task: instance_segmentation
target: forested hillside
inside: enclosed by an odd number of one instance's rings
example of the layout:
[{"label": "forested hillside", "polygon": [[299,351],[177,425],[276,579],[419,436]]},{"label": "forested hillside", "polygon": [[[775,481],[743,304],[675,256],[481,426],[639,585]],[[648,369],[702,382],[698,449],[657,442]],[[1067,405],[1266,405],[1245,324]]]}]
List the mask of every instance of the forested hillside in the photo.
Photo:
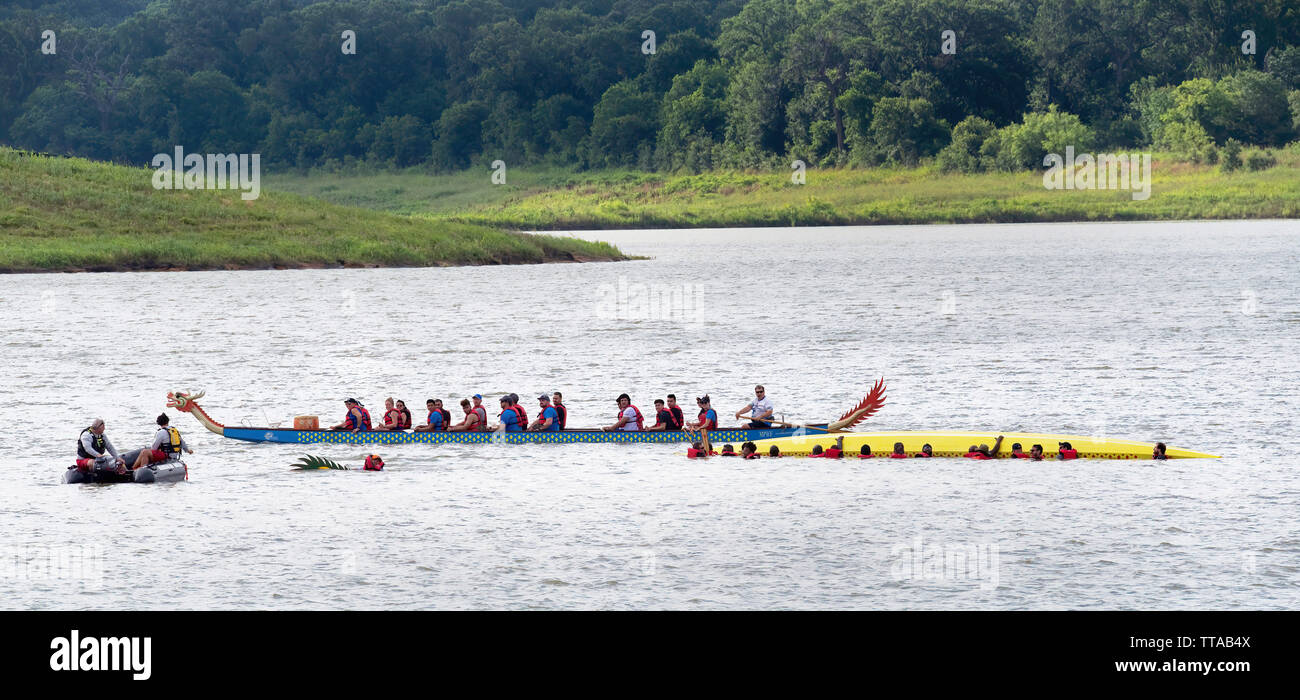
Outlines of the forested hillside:
[{"label": "forested hillside", "polygon": [[[1151,148],[1210,163],[1243,144],[1272,148],[1294,141],[1300,128],[1300,3],[1287,0],[668,0],[298,0],[19,0],[0,7],[0,142],[16,147],[138,164],[182,144],[189,152],[259,152],[268,166],[283,168],[427,165],[441,171],[488,165],[492,160],[580,169],[618,167],[681,171],[781,166],[798,157],[812,166],[903,164],[933,159],[947,171],[1013,170],[1036,167],[1052,148]],[[47,30],[55,32],[54,53],[43,52]],[[355,32],[355,53],[345,53],[347,31]]]}]

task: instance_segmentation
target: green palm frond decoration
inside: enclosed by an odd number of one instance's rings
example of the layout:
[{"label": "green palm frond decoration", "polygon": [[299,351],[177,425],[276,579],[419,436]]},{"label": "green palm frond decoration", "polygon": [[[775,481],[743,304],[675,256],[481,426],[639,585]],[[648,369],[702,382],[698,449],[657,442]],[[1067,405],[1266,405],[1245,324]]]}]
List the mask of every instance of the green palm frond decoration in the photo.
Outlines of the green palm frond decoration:
[{"label": "green palm frond decoration", "polygon": [[349,468],[327,458],[309,455],[305,455],[300,461],[292,465],[295,468],[307,470],[323,469],[344,470],[348,470]]}]

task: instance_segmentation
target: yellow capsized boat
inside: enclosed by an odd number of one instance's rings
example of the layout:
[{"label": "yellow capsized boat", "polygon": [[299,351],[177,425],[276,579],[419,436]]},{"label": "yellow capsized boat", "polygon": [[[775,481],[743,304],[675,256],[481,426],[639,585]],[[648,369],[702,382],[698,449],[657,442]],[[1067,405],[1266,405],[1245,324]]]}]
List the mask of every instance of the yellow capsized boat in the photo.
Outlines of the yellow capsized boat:
[{"label": "yellow capsized boat", "polygon": [[[901,442],[909,458],[920,452],[924,444],[930,444],[935,457],[962,457],[972,444],[993,446],[998,434],[975,432],[923,432],[917,431],[824,433],[810,429],[806,435],[755,441],[759,456],[766,456],[774,444],[783,455],[808,455],[816,444],[824,449],[835,444],[836,438],[843,437],[844,457],[852,458],[859,454],[863,445],[868,445],[877,457],[888,457],[896,442]],[[1079,458],[1104,459],[1152,459],[1155,444],[1120,439],[1057,434],[1001,433],[1004,439],[997,458],[1009,458],[1012,443],[1020,443],[1024,451],[1029,452],[1033,444],[1042,444],[1045,458],[1055,459],[1060,442],[1068,442],[1078,453]],[[1216,458],[1220,456],[1168,446],[1165,453],[1168,458]],[[719,449],[720,445],[713,444],[713,449]]]}]

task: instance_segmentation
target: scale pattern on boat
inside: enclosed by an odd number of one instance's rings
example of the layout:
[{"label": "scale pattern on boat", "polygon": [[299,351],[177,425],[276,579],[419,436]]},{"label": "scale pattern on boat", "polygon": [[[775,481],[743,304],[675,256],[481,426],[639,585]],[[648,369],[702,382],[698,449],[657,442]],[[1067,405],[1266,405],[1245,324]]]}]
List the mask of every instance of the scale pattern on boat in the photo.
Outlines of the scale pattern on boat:
[{"label": "scale pattern on boat", "polygon": [[[698,439],[698,434],[680,431],[621,431],[617,432],[575,431],[516,433],[471,432],[307,431],[261,428],[224,427],[224,437],[250,441],[301,444],[319,443],[332,444],[558,444],[585,443],[652,443],[669,444],[689,442]],[[710,441],[716,445],[792,436],[795,429],[775,428],[771,429],[723,429],[709,432]]]}]

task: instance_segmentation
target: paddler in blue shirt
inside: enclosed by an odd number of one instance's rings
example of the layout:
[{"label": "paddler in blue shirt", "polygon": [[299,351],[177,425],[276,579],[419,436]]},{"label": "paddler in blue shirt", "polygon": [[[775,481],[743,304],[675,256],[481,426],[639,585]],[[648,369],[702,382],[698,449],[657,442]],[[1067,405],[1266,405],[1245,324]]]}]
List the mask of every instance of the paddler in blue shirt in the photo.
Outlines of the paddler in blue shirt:
[{"label": "paddler in blue shirt", "polygon": [[560,429],[558,419],[558,413],[555,408],[551,403],[550,397],[546,394],[542,394],[537,397],[539,402],[539,416],[528,428],[529,431],[557,431]]},{"label": "paddler in blue shirt", "polygon": [[519,414],[514,410],[512,401],[509,395],[501,397],[500,402],[502,411],[499,415],[501,421],[497,428],[506,432],[523,432],[524,428],[519,422]]}]

